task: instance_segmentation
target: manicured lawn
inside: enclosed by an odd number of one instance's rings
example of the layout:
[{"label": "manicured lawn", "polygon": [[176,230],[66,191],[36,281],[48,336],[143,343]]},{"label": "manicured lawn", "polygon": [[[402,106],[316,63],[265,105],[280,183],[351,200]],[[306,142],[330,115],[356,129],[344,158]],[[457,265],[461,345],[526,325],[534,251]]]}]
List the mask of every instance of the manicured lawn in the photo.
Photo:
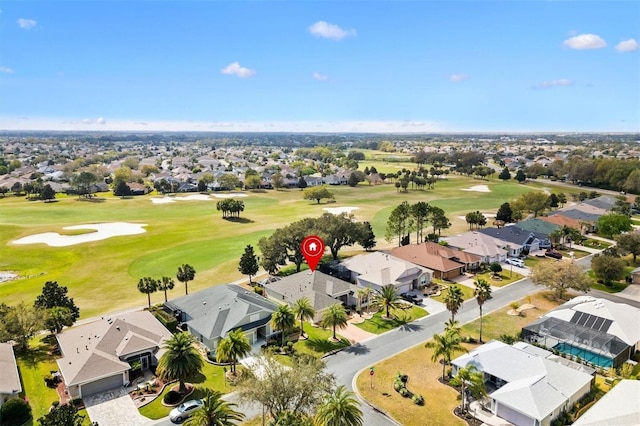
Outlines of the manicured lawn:
[{"label": "manicured lawn", "polygon": [[308,354],[316,357],[320,357],[331,351],[349,346],[350,342],[345,338],[339,335],[339,330],[337,330],[337,336],[340,340],[337,342],[333,342],[329,340],[332,337],[333,333],[331,329],[324,329],[319,327],[315,327],[309,323],[305,323],[304,326],[305,335],[309,337],[303,339],[299,339],[294,345],[296,353],[301,354]]},{"label": "manicured lawn", "polygon": [[[157,194],[123,199],[105,193],[90,201],[72,197],[59,197],[55,203],[30,202],[20,197],[0,198],[0,248],[1,270],[14,271],[24,278],[4,283],[0,288],[0,300],[11,305],[21,301],[32,303],[46,281],[55,281],[69,288],[69,294],[80,308],[82,319],[103,313],[146,305],[146,295],[137,292],[136,285],[141,277],[175,276],[178,267],[185,262],[195,267],[197,277],[188,285],[191,291],[244,278],[237,270],[238,260],[247,244],[256,246],[260,238],[271,235],[274,230],[301,218],[321,215],[326,207],[359,207],[354,213],[357,220],[371,222],[378,239],[378,248],[390,245],[384,239],[385,227],[390,211],[404,200],[411,202],[424,201],[444,209],[453,226],[443,232],[443,236],[465,231],[468,227],[465,221],[458,218],[471,210],[494,211],[505,201],[534,188],[496,180],[479,181],[460,176],[437,181],[435,189],[398,192],[393,184],[330,187],[337,202],[319,204],[302,199],[300,190],[247,192],[242,222],[225,221],[215,209],[216,199],[209,201],[183,201],[167,204],[153,204],[150,199]],[[50,247],[44,244],[16,245],[11,242],[22,237],[45,232],[63,232],[64,226],[119,221],[146,224],[146,232],[138,235],[114,237],[105,240],[64,247]],[[462,190],[481,183],[489,186],[491,193],[482,193]],[[403,164],[373,160],[370,165],[393,168]],[[183,284],[176,282],[176,288],[168,293],[173,298],[184,294]],[[160,292],[151,295],[153,304],[164,300]]]},{"label": "manicured lawn", "polygon": [[600,240],[590,239],[592,238],[587,238],[581,245],[585,246],[586,247],[597,249],[603,249],[607,248],[611,246],[611,244]]},{"label": "manicured lawn", "polygon": [[425,316],[429,313],[420,307],[412,306],[411,308],[406,310],[400,309],[395,309],[390,312],[393,319],[389,320],[382,317],[387,313],[379,312],[374,314],[372,318],[360,324],[356,324],[356,326],[368,332],[376,334],[380,334],[406,324],[412,321]]},{"label": "manicured lawn", "polygon": [[[434,279],[434,281],[447,286],[456,285],[461,289],[464,301],[473,298],[474,289],[471,288],[465,285],[459,284],[454,284]],[[439,302],[444,303],[444,298],[447,293],[447,289],[444,289],[439,296],[433,297],[433,299]],[[490,284],[493,285],[493,283]]]},{"label": "manicured lawn", "polygon": [[48,351],[50,350],[51,346],[43,342],[41,338],[34,338],[30,343],[30,348],[28,352],[17,355],[16,359],[23,389],[21,396],[26,396],[32,408],[32,412],[35,424],[37,419],[47,413],[53,402],[59,400],[58,395],[55,389],[47,387],[44,381],[44,377],[49,375],[51,371],[57,371],[58,369],[54,356],[49,355]]},{"label": "manicured lawn", "polygon": [[[209,389],[218,391],[222,393],[226,393],[232,391],[232,385],[225,381],[223,366],[218,366],[205,362],[202,373],[188,380],[188,382],[196,386],[195,392],[188,399],[196,399],[204,397],[203,389]],[[140,413],[146,417],[154,420],[164,417],[168,415],[172,407],[165,407],[162,403],[162,399],[167,392],[178,383],[167,385],[161,395],[152,402],[140,408]]]},{"label": "manicured lawn", "polygon": [[520,273],[510,271],[507,267],[497,276],[501,279],[496,279],[491,272],[487,272],[482,274],[478,274],[474,279],[475,280],[482,278],[488,282],[491,286],[500,287],[510,284],[523,278],[523,277]]}]

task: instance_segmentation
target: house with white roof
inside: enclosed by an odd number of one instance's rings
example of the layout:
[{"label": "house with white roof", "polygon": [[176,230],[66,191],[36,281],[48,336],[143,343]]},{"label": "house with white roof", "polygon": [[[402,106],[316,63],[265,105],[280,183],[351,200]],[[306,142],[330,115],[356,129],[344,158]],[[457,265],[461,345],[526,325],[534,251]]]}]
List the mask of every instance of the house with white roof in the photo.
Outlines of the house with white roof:
[{"label": "house with white roof", "polygon": [[615,387],[608,392],[572,424],[575,426],[635,426],[640,425],[640,381],[636,380],[621,380]]},{"label": "house with white roof", "polygon": [[619,366],[631,357],[640,347],[640,310],[627,304],[613,302],[589,296],[578,296],[542,316],[537,320],[522,328],[522,334],[524,339],[584,361],[591,364],[605,368]]},{"label": "house with white roof", "polygon": [[430,283],[433,277],[433,271],[429,269],[382,252],[372,252],[351,257],[342,262],[342,266],[349,270],[351,275],[351,280],[361,287],[369,287],[376,292],[388,285],[393,285],[399,294],[422,288]]},{"label": "house with white roof", "polygon": [[504,262],[507,257],[507,250],[501,247],[502,242],[488,235],[474,231],[470,231],[455,236],[444,238],[449,247],[453,247],[463,251],[469,253],[479,256],[483,264],[490,264],[495,262],[500,263]]},{"label": "house with white roof", "polygon": [[593,378],[589,373],[563,365],[555,361],[551,352],[522,343],[511,346],[499,341],[491,341],[466,354],[459,357],[452,361],[454,377],[460,368],[473,366],[482,373],[489,393],[490,405],[489,409],[495,415],[517,426],[547,426],[563,412],[568,410],[585,395],[589,392]]},{"label": "house with white roof", "polygon": [[22,390],[22,388],[15,358],[13,347],[10,343],[0,343],[0,407],[2,407],[3,403],[10,398],[17,397]]}]

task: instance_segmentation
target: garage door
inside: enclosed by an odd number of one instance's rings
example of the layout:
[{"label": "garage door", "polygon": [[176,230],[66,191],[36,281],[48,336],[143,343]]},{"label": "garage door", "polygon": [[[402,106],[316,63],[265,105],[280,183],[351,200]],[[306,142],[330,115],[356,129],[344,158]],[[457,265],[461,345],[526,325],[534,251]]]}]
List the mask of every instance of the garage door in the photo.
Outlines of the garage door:
[{"label": "garage door", "polygon": [[119,387],[123,386],[122,374],[118,374],[118,375],[105,378],[87,384],[81,385],[81,391],[82,397],[86,397],[100,392]]}]

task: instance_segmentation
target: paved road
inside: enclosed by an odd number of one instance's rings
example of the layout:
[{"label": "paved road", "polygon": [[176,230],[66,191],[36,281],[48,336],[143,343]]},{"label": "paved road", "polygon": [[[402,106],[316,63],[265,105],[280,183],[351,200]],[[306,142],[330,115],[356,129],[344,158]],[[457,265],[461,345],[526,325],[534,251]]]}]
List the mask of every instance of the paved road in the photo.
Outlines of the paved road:
[{"label": "paved road", "polygon": [[[337,385],[345,385],[348,389],[353,390],[353,383],[358,372],[371,366],[404,350],[423,343],[437,333],[442,333],[444,329],[444,324],[450,317],[449,311],[445,311],[424,317],[414,322],[371,339],[351,346],[336,354],[325,358],[328,372],[333,373],[336,377]],[[485,315],[506,306],[513,301],[521,299],[529,295],[540,291],[544,288],[534,285],[530,278],[526,278],[518,282],[498,289],[493,292],[493,298],[486,302],[483,310]],[[371,407],[364,400],[361,408],[363,412],[365,425],[379,426],[396,425],[396,423]],[[475,320],[478,316],[478,307],[474,299],[470,299],[463,304],[455,318],[463,324]],[[610,294],[594,290],[589,293],[595,297],[605,298],[618,303],[626,303],[640,308],[640,301],[633,301]],[[239,408],[250,418],[261,415],[261,406],[254,406],[249,407],[244,405]],[[592,254],[575,261],[586,270],[590,265]],[[172,424],[167,419],[156,423],[165,426]],[[227,399],[234,400],[234,396],[230,395]]]}]

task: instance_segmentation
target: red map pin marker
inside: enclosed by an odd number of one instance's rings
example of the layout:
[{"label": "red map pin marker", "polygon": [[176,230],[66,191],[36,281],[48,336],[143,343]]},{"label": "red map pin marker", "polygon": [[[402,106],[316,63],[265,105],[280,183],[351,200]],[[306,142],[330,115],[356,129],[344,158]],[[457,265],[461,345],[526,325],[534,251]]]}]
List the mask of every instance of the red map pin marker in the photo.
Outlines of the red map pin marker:
[{"label": "red map pin marker", "polygon": [[312,272],[316,269],[317,265],[324,253],[325,249],[325,245],[322,239],[317,236],[313,235],[305,237],[301,244],[301,250],[304,257],[308,265]]}]

